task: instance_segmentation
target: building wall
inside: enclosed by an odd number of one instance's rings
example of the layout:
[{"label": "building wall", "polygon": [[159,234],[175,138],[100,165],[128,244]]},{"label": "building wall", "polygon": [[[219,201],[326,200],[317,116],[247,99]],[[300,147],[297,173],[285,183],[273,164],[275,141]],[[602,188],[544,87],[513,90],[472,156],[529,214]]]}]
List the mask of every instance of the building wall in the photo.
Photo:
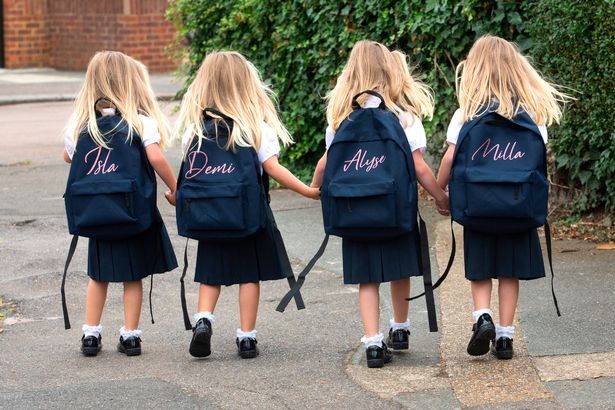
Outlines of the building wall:
[{"label": "building wall", "polygon": [[165,72],[176,68],[177,64],[170,57],[167,49],[174,39],[175,33],[173,26],[165,20],[164,13],[169,0],[4,0],[5,58],[5,68],[40,67],[44,66],[68,70],[83,70],[94,53],[100,50],[118,50],[130,55],[146,64],[152,72]]}]

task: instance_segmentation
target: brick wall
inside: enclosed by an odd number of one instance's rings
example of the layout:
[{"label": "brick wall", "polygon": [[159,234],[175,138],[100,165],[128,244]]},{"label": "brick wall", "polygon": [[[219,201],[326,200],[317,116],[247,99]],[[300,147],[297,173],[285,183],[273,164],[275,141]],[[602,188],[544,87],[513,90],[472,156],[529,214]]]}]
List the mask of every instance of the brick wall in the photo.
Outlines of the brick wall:
[{"label": "brick wall", "polygon": [[164,19],[164,13],[168,4],[168,0],[4,0],[5,56],[5,64],[7,68],[51,66],[55,68],[69,70],[84,70],[91,56],[98,50],[118,50],[130,55],[146,64],[152,72],[165,72],[176,68],[177,64],[170,57],[166,49],[172,41],[175,34],[173,26]]}]

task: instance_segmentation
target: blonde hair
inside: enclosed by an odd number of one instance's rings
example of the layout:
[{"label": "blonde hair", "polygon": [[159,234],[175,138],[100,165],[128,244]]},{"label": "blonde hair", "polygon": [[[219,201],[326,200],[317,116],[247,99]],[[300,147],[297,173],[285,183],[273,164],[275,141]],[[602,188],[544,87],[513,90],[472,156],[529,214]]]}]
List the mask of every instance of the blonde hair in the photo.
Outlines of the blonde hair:
[{"label": "blonde hair", "polygon": [[[352,98],[357,94],[366,90],[374,90],[382,95],[385,105],[399,117],[404,112],[409,112],[421,118],[431,118],[433,111],[433,94],[427,86],[413,77],[408,66],[406,55],[400,51],[391,52],[383,45],[374,41],[362,40],[354,45],[344,69],[338,78],[336,85],[328,94],[327,121],[332,130],[336,131],[340,124],[352,111]],[[364,103],[367,96],[363,95],[357,100],[360,104]]]},{"label": "blonde hair", "polygon": [[260,148],[263,122],[272,127],[278,139],[285,145],[292,143],[292,138],[279,119],[274,103],[275,97],[271,89],[264,84],[256,67],[241,54],[233,51],[219,52],[215,51],[208,54],[202,63],[193,81],[184,95],[174,134],[177,139],[187,132],[191,133],[191,141],[196,135],[199,139],[199,147],[202,138],[206,138],[203,127],[203,109],[212,107],[233,120],[233,128],[225,148],[230,150],[238,146]]},{"label": "blonde hair", "polygon": [[509,119],[515,117],[519,111],[526,111],[538,125],[550,125],[554,122],[559,122],[562,115],[561,104],[574,98],[558,90],[556,85],[545,81],[533,67],[525,56],[521,54],[516,45],[496,36],[486,35],[477,40],[472,47],[466,59],[459,64],[456,71],[456,86],[460,108],[463,114],[462,121],[470,120],[489,108],[497,99],[498,105],[496,112]]},{"label": "blonde hair", "polygon": [[[86,73],[84,83],[75,100],[73,113],[70,118],[65,130],[72,133],[72,139],[75,147],[80,133],[86,130],[97,144],[107,148],[105,137],[98,128],[96,120],[96,111],[108,107],[116,108],[122,116],[122,120],[129,127],[128,138],[131,139],[134,131],[142,136],[143,126],[139,114],[152,118],[156,121],[161,138],[160,145],[164,149],[169,141],[169,128],[168,123],[157,102],[151,87],[146,67],[140,62],[118,51],[102,51],[95,54],[90,61]],[[97,101],[102,98],[107,102]]]}]

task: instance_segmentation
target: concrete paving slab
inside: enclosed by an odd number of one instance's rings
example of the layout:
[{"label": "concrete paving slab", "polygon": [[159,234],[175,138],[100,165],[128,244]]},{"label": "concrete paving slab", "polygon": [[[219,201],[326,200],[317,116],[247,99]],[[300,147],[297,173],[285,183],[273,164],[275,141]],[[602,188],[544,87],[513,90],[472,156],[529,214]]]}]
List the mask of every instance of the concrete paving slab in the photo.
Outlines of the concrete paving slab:
[{"label": "concrete paving slab", "polygon": [[563,407],[571,409],[615,409],[615,378],[610,377],[608,378],[601,378],[581,381],[577,380],[556,381],[545,383],[546,387],[550,390],[557,400]]}]

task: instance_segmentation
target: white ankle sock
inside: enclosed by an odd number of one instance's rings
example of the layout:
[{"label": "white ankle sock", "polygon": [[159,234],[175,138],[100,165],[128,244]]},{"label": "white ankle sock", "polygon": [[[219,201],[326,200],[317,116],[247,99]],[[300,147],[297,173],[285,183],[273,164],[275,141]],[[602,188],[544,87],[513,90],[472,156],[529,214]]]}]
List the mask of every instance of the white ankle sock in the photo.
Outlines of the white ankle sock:
[{"label": "white ankle sock", "polygon": [[100,325],[93,326],[85,324],[82,327],[82,331],[85,337],[90,336],[98,337],[102,331],[102,326]]},{"label": "white ankle sock", "polygon": [[377,346],[381,347],[384,337],[382,333],[379,333],[371,337],[364,336],[361,338],[361,342],[365,345],[366,348],[372,346]]},{"label": "white ankle sock", "polygon": [[407,320],[404,322],[399,323],[395,322],[393,318],[391,318],[390,321],[390,327],[392,330],[396,330],[400,329],[405,330],[410,330],[410,324],[409,320]]},{"label": "white ankle sock", "polygon": [[251,331],[243,331],[239,328],[237,328],[236,331],[236,336],[239,341],[244,340],[242,339],[249,338],[256,339],[256,336],[257,332],[255,329]]},{"label": "white ankle sock", "polygon": [[119,331],[120,331],[120,336],[124,339],[126,339],[130,337],[136,337],[140,338],[142,334],[142,331],[138,329],[131,330],[127,330],[124,326],[122,326]]},{"label": "white ankle sock", "polygon": [[202,318],[204,318],[208,319],[211,324],[213,324],[215,320],[215,317],[212,312],[206,311],[201,311],[193,315],[194,319],[195,323],[196,322]]},{"label": "white ankle sock", "polygon": [[476,322],[480,316],[486,313],[493,317],[493,313],[491,309],[487,308],[483,308],[485,309],[480,309],[472,312],[472,317],[473,315],[474,322]]},{"label": "white ankle sock", "polygon": [[511,339],[513,339],[515,327],[513,326],[502,326],[498,325],[496,325],[496,340],[497,340],[502,337],[507,337]]}]

